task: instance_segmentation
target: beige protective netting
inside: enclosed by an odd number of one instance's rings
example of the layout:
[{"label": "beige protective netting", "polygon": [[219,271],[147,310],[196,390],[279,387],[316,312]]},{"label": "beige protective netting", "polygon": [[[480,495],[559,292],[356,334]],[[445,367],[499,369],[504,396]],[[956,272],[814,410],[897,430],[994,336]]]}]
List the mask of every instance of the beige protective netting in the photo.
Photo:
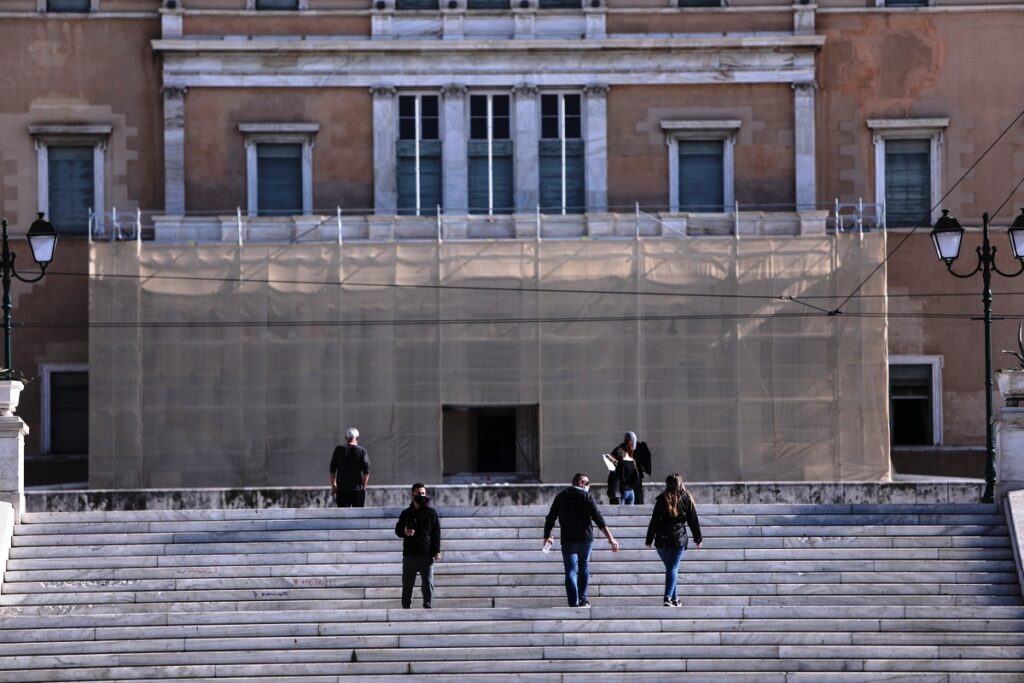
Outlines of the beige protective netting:
[{"label": "beige protective netting", "polygon": [[851,292],[885,257],[884,234],[809,237],[673,239],[626,241],[489,241],[260,245],[94,244],[90,285],[90,484],[95,487],[326,485],[327,463],[346,426],[358,426],[372,460],[372,483],[439,482],[443,471],[442,406],[537,405],[539,473],[543,482],[561,482],[580,469],[602,479],[598,456],[618,443],[625,429],[635,431],[655,449],[655,478],[680,470],[690,481],[882,479],[889,477],[885,273],[883,269],[834,317],[787,297],[826,309]]}]

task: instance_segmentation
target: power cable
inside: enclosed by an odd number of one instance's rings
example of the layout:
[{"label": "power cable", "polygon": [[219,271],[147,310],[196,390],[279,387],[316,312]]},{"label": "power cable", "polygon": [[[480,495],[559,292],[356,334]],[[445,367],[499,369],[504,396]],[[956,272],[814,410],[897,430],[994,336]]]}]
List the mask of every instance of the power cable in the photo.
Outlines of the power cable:
[{"label": "power cable", "polygon": [[[929,224],[931,219],[931,215],[987,155],[1024,115],[1024,108],[989,146],[930,209],[924,223]],[[851,293],[846,299],[829,314],[834,315],[842,313],[842,307],[872,278],[918,229],[921,225],[915,225],[897,244],[885,257]]]}]

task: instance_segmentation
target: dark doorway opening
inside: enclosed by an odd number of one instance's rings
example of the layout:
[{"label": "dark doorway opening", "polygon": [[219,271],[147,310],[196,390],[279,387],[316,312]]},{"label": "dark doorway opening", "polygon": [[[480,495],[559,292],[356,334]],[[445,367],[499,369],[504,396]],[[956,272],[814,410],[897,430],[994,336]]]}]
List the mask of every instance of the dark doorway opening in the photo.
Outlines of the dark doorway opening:
[{"label": "dark doorway opening", "polygon": [[445,481],[449,483],[481,483],[497,481],[521,482],[539,480],[539,452],[538,405],[520,406],[444,406],[442,412],[442,444]]}]

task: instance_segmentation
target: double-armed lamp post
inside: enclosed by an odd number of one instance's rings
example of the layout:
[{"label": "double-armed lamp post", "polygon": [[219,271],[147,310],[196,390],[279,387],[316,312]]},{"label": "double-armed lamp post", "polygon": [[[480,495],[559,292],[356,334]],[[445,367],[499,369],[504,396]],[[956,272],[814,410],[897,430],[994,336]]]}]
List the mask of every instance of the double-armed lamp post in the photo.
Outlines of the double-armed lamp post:
[{"label": "double-armed lamp post", "polygon": [[41,269],[36,277],[26,277],[19,274],[15,267],[16,254],[9,250],[8,225],[6,218],[0,220],[2,227],[2,252],[0,252],[0,275],[2,275],[3,293],[2,305],[3,311],[4,349],[3,366],[0,370],[0,380],[13,379],[12,358],[12,319],[11,312],[13,307],[11,295],[12,277],[27,283],[39,281],[44,277],[46,269],[53,258],[57,240],[57,233],[51,224],[43,218],[44,214],[39,212],[37,220],[30,226],[27,237],[34,259]]},{"label": "double-armed lamp post", "polygon": [[994,488],[996,480],[993,416],[993,367],[991,334],[992,316],[992,300],[991,283],[992,271],[1008,278],[1020,276],[1024,271],[1024,208],[1017,217],[1007,232],[1013,254],[1020,262],[1020,267],[1015,273],[1006,273],[999,269],[995,261],[996,247],[991,246],[989,239],[989,214],[984,212],[982,222],[982,245],[977,248],[977,264],[970,273],[960,274],[953,270],[953,261],[958,258],[964,230],[956,218],[949,216],[949,210],[943,210],[931,233],[931,237],[939,258],[944,261],[949,272],[957,278],[969,278],[980,272],[983,280],[982,299],[984,306],[985,397],[986,403],[986,446],[985,487],[981,502],[989,503],[994,502]]}]

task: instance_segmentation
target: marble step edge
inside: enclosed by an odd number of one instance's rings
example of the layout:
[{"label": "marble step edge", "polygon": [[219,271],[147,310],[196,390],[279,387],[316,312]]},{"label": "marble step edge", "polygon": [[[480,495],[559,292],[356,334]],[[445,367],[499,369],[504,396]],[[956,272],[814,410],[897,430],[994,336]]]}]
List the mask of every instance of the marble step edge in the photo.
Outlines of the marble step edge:
[{"label": "marble step edge", "polygon": [[187,619],[199,619],[204,612],[230,621],[229,617],[245,621],[254,613],[264,617],[267,611],[279,611],[282,615],[303,614],[329,606],[351,622],[458,621],[496,621],[547,618],[613,620],[624,618],[635,620],[645,619],[692,618],[697,611],[700,618],[785,619],[841,618],[846,619],[932,619],[949,625],[954,631],[959,623],[972,620],[1004,621],[1008,624],[1024,625],[1024,606],[952,606],[854,605],[838,606],[762,605],[704,605],[667,614],[656,598],[650,603],[629,605],[628,617],[621,617],[622,607],[597,602],[587,611],[558,606],[558,600],[530,606],[512,605],[493,605],[487,600],[475,601],[472,606],[446,605],[440,600],[437,608],[426,614],[420,610],[401,610],[391,601],[381,601],[373,607],[343,609],[331,600],[284,601],[269,600],[192,603],[114,603],[106,604],[17,606],[0,608],[0,616],[6,618],[16,616],[91,615],[134,614],[150,619],[175,619],[174,613],[188,614]]},{"label": "marble step edge", "polygon": [[[322,507],[234,508],[196,509],[104,510],[56,512],[31,511],[23,514],[22,522],[27,524],[42,523],[54,520],[80,519],[84,521],[133,519],[142,520],[185,520],[264,519],[362,517],[396,517],[404,506],[345,508]],[[996,504],[968,503],[865,503],[821,504],[817,503],[719,504],[703,502],[697,495],[698,508],[702,514],[789,514],[796,515],[817,513],[834,515],[855,514],[999,514]],[[438,512],[454,516],[505,516],[542,515],[547,514],[550,502],[544,504],[479,506],[437,505]],[[649,514],[653,504],[641,506],[614,506],[598,500],[602,513],[612,517]]]}]

